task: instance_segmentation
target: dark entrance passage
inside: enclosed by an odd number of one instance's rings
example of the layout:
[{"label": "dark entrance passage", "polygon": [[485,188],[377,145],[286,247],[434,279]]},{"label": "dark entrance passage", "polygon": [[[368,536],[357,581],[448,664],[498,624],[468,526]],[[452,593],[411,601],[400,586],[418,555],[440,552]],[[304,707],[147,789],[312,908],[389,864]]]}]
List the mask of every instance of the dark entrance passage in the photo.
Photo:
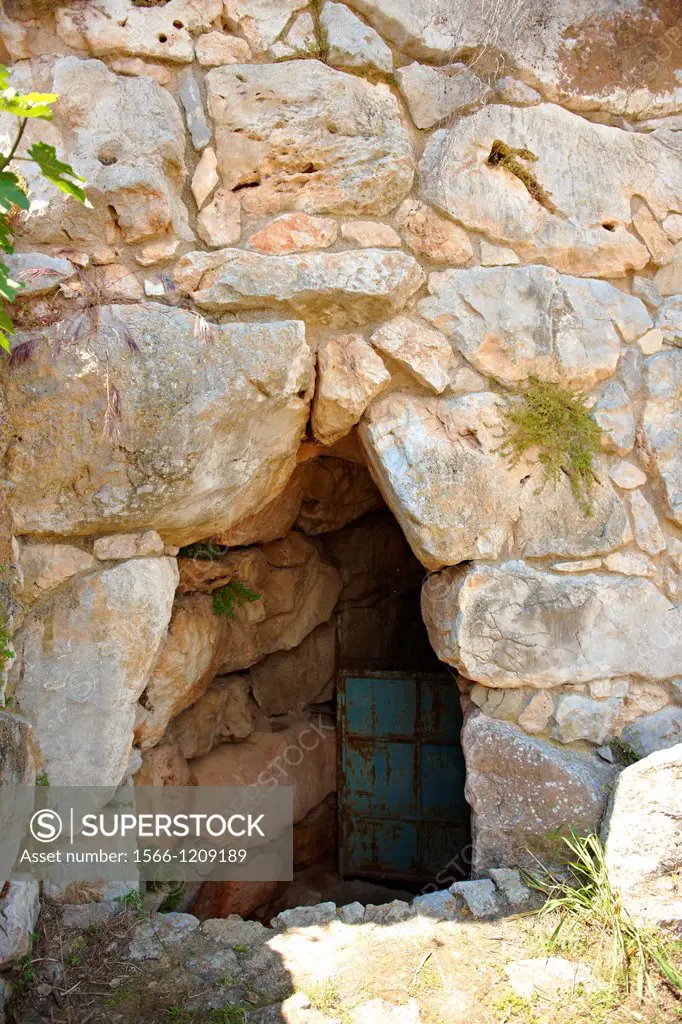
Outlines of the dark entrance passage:
[{"label": "dark entrance passage", "polygon": [[465,765],[460,740],[462,717],[457,686],[450,675],[370,671],[347,671],[340,674],[337,693],[339,736],[339,867],[341,876],[421,883],[434,879],[469,843],[469,809],[464,797]]}]

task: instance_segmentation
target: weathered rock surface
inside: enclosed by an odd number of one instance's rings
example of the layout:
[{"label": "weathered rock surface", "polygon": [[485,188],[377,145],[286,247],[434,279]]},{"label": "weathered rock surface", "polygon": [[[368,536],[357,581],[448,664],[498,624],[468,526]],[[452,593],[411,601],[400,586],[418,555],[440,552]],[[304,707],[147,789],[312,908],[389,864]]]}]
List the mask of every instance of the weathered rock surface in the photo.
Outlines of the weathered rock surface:
[{"label": "weathered rock surface", "polygon": [[590,387],[614,374],[619,357],[621,340],[633,341],[652,326],[651,318],[641,300],[620,291],[606,282],[580,279],[560,274],[548,268],[534,267],[475,268],[463,271],[452,270],[430,276],[428,285],[431,296],[418,304],[421,315],[447,335],[476,369],[507,384],[513,384],[531,375],[548,380],[560,380],[575,387]]},{"label": "weathered rock surface", "polygon": [[388,40],[413,57],[441,64],[471,55],[471,49],[493,52],[496,67],[503,57],[539,86],[548,98],[577,110],[606,110],[633,118],[662,117],[679,111],[682,98],[675,70],[680,64],[680,41],[675,31],[677,10],[674,4],[662,4],[655,13],[645,6],[624,10],[617,0],[606,0],[597,7],[588,0],[576,0],[568,6],[547,7],[542,0],[532,0],[516,10],[511,18],[506,10],[481,6],[473,0],[466,0],[454,9],[448,0],[423,0],[418,6],[408,0],[349,0],[349,5],[362,14]]},{"label": "weathered rock surface", "polygon": [[396,78],[405,98],[414,123],[419,129],[428,129],[449,116],[467,113],[480,104],[484,104],[492,95],[492,89],[464,64],[456,63],[440,68],[426,66],[416,62],[397,70]]},{"label": "weathered rock surface", "polygon": [[326,445],[331,445],[349,432],[358,421],[371,401],[385,389],[392,378],[381,358],[359,333],[329,339],[318,352],[318,376],[316,393],[313,407],[312,426],[316,438]]},{"label": "weathered rock surface", "polygon": [[602,762],[595,756],[560,748],[545,740],[528,736],[518,726],[492,719],[475,710],[467,718],[462,734],[462,743],[467,766],[466,797],[472,809],[473,873],[477,875],[493,866],[538,866],[533,854],[543,862],[556,853],[547,836],[568,821],[580,832],[599,830],[611,787],[617,773],[613,767]]},{"label": "weathered rock surface", "polygon": [[473,255],[473,247],[468,235],[463,228],[444,217],[430,206],[418,200],[408,198],[399,208],[396,219],[397,225],[408,247],[417,255],[438,264],[463,265],[469,262]]},{"label": "weathered rock surface", "polygon": [[[8,478],[15,485],[11,498],[16,532],[67,536],[153,526],[167,543],[188,543],[227,527],[262,507],[293,471],[297,446],[307,419],[312,357],[300,322],[215,326],[216,343],[207,343],[198,335],[196,317],[187,311],[152,305],[103,307],[93,322],[92,336],[66,346],[56,362],[52,357],[50,339],[40,340],[31,359],[5,379],[5,398],[17,432],[8,454]],[[106,370],[117,390],[121,411],[116,426],[121,443],[113,444],[103,431],[107,414]],[[134,341],[139,351],[131,352],[126,339]]]},{"label": "weathered rock surface", "polygon": [[426,567],[432,569],[474,558],[491,559],[510,551],[516,523],[518,549],[535,557],[547,554],[591,555],[617,547],[631,538],[626,512],[607,480],[595,487],[593,516],[587,518],[576,503],[567,481],[536,493],[544,478],[537,465],[524,459],[514,466],[500,454],[502,397],[487,391],[458,397],[433,398],[394,392],[374,402],[360,424],[360,434],[373,474],[414,551]]},{"label": "weathered rock surface", "polygon": [[437,393],[441,393],[450,383],[449,369],[452,364],[452,348],[443,334],[439,331],[426,328],[417,322],[405,316],[399,316],[382,325],[371,337],[371,343],[378,351],[394,360],[421,384]]},{"label": "weathered rock surface", "polygon": [[[422,196],[467,228],[483,232],[489,240],[512,247],[524,260],[544,262],[562,272],[591,277],[616,277],[645,266],[651,257],[647,248],[630,232],[632,196],[642,196],[658,219],[680,206],[680,154],[651,135],[628,132],[592,122],[551,104],[522,108],[491,105],[458,120],[456,129],[437,132],[427,147],[420,166]],[[508,167],[488,164],[493,140],[532,152],[538,160],[524,165],[551,198],[542,203],[531,195],[523,182]],[[596,151],[603,155],[598,161],[592,157]],[[565,167],[571,165],[571,175],[565,176]]]},{"label": "weathered rock surface", "polygon": [[8,883],[8,890],[0,902],[0,965],[4,969],[14,964],[22,957],[30,952],[32,941],[32,934],[36,928],[40,910],[40,882],[31,881],[12,881]]},{"label": "weathered rock surface", "polygon": [[664,486],[668,504],[668,513],[673,520],[682,525],[682,410],[679,400],[680,388],[682,384],[682,352],[666,351],[653,355],[646,363],[646,383],[648,399],[645,407],[643,424],[647,442],[653,454],[655,465]]},{"label": "weathered rock surface", "polygon": [[27,609],[48,592],[75,575],[86,572],[96,566],[98,560],[87,552],[74,546],[62,544],[25,544],[21,546],[19,562],[23,579],[15,591],[16,598]]},{"label": "weathered rock surface", "polygon": [[222,0],[172,0],[164,5],[135,5],[126,0],[104,0],[96,8],[87,11],[87,18],[79,17],[79,12],[60,7],[56,10],[57,31],[62,40],[77,49],[85,49],[95,56],[119,54],[153,58],[179,63],[189,63],[193,60],[194,49],[190,32],[209,28],[212,22],[221,12]]},{"label": "weathered rock surface", "polygon": [[362,21],[343,4],[325,0],[320,15],[320,24],[322,31],[326,33],[327,53],[326,59],[332,66],[340,68],[368,68],[389,74],[393,68],[393,58],[391,50],[378,33]]},{"label": "weathered rock surface", "polygon": [[282,255],[288,253],[328,248],[336,241],[338,230],[336,221],[331,218],[321,217],[313,217],[304,213],[282,214],[250,236],[246,244],[248,248],[265,255]]},{"label": "weathered rock surface", "polygon": [[354,520],[382,506],[383,498],[365,467],[336,458],[318,458],[304,467],[303,478],[304,485],[301,505],[295,526],[310,537],[339,530]]},{"label": "weathered rock surface", "polygon": [[359,78],[335,70],[315,60],[296,60],[283,63],[222,67],[209,72],[206,79],[209,110],[215,122],[219,161],[225,188],[232,189],[245,184],[254,186],[242,191],[243,207],[258,216],[293,208],[312,213],[328,212],[383,215],[395,207],[410,189],[415,162],[395,97],[385,85],[373,85]]},{"label": "weathered rock surface", "polygon": [[302,719],[280,733],[255,732],[243,742],[236,744],[222,744],[206,755],[191,762],[191,766],[198,785],[242,786],[246,785],[293,786],[294,822],[298,822],[336,788],[336,728],[328,722],[323,728],[318,721],[308,722]]},{"label": "weathered rock surface", "polygon": [[154,659],[166,633],[178,577],[174,560],[165,557],[124,562],[72,582],[66,592],[47,597],[38,609],[27,616],[14,640],[17,652],[10,679],[22,711],[33,726],[35,739],[51,784],[59,786],[117,786],[124,776],[133,739],[135,703],[144,689]]},{"label": "weathered rock surface", "polygon": [[647,579],[596,574],[575,576],[551,574],[516,560],[497,566],[478,565],[470,570],[449,569],[427,579],[422,594],[422,608],[432,644],[442,661],[456,666],[463,675],[494,687],[527,685],[540,688],[631,674],[654,681],[673,677],[680,657],[680,611]]},{"label": "weathered rock surface", "polygon": [[242,33],[249,44],[256,52],[262,52],[272,45],[285,28],[291,17],[295,12],[306,6],[305,0],[279,0],[275,5],[269,0],[224,0],[224,13],[229,27]]},{"label": "weathered rock surface", "polygon": [[[639,717],[624,728],[622,734],[623,741],[640,757],[647,757],[656,751],[669,748],[682,743],[682,708],[669,706],[643,717]],[[638,708],[641,713],[648,709]]]},{"label": "weathered rock surface", "polygon": [[418,263],[406,253],[372,249],[331,253],[292,254],[280,256],[268,256],[228,247],[215,253],[193,252],[182,258],[176,266],[175,279],[183,291],[188,292],[201,309],[218,312],[268,308],[304,316],[308,321],[337,326],[360,324],[399,311],[424,282],[424,275]]},{"label": "weathered rock surface", "polygon": [[665,750],[661,750],[626,768],[619,777],[602,829],[606,861],[611,883],[620,891],[626,910],[637,920],[645,924],[663,927],[679,934],[682,929],[682,904],[676,880],[682,867],[682,850],[680,846],[680,818],[682,814],[682,743]]},{"label": "weathered rock surface", "polygon": [[301,710],[306,706],[315,702],[334,678],[335,666],[335,624],[331,622],[317,627],[293,650],[274,653],[251,668],[250,679],[254,697],[263,712],[268,715],[278,715],[294,710]]},{"label": "weathered rock surface", "polygon": [[186,759],[196,758],[210,752],[218,743],[229,741],[239,741],[248,737],[255,730],[254,717],[248,698],[249,688],[249,677],[235,674],[230,676],[219,676],[214,679],[202,697],[174,719],[167,734],[170,742],[175,743]]},{"label": "weathered rock surface", "polygon": [[[131,245],[159,236],[174,235],[184,238],[190,237],[186,210],[180,198],[185,172],[185,138],[182,117],[172,96],[149,77],[129,78],[116,76],[101,61],[64,57],[55,62],[52,87],[60,96],[58,125],[70,138],[68,157],[73,166],[88,181],[88,196],[95,210],[88,210],[58,193],[27,166],[26,174],[31,188],[32,208],[22,232],[38,242],[97,245],[121,237]],[[56,127],[51,130],[60,145]]]}]

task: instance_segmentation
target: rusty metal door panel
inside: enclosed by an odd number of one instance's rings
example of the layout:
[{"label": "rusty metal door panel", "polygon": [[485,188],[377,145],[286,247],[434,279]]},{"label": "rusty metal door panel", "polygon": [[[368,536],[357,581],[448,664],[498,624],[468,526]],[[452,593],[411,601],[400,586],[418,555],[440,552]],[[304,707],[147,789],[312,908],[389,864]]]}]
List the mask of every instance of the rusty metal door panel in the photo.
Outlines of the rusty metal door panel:
[{"label": "rusty metal door panel", "polygon": [[460,743],[462,720],[457,686],[449,676],[369,672],[342,672],[338,687],[340,750],[339,777],[340,869],[342,874],[418,881],[434,876],[467,845],[469,830],[469,810],[464,797],[465,765]]}]

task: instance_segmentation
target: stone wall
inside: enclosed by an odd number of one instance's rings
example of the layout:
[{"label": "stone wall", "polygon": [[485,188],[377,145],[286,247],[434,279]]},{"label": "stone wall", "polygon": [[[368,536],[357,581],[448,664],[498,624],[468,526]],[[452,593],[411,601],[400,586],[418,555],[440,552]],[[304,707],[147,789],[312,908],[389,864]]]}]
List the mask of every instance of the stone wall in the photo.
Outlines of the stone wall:
[{"label": "stone wall", "polygon": [[[529,841],[564,821],[597,828],[615,772],[613,741],[619,737],[641,754],[674,743],[682,730],[680,602],[682,598],[682,84],[682,48],[674,1],[584,0],[549,11],[542,0],[526,0],[515,18],[491,19],[484,3],[404,0],[169,0],[145,6],[132,0],[36,5],[6,0],[0,35],[15,82],[61,93],[54,123],[33,125],[86,179],[94,210],[85,210],[28,176],[35,202],[17,221],[13,273],[24,283],[13,357],[2,373],[0,436],[20,579],[15,588],[16,651],[8,690],[33,726],[40,764],[53,782],[117,782],[133,771],[154,782],[186,780],[204,759],[233,758],[237,742],[273,744],[257,722],[302,710],[330,694],[330,619],[336,606],[356,652],[365,636],[389,629],[394,609],[368,598],[372,573],[414,576],[414,563],[390,564],[391,544],[366,542],[379,561],[354,571],[358,535],[342,528],[386,502],[424,569],[423,612],[436,654],[459,672],[468,718],[464,734],[477,870],[523,859]],[[541,489],[543,468],[533,451],[513,466],[500,450],[504,391],[532,377],[584,391],[602,436],[590,517],[576,502],[567,480]],[[236,576],[263,596],[231,621],[215,618],[210,593]],[[229,551],[213,562],[177,560],[179,547],[211,538]],[[515,163],[489,161],[499,142],[516,151]]]}]

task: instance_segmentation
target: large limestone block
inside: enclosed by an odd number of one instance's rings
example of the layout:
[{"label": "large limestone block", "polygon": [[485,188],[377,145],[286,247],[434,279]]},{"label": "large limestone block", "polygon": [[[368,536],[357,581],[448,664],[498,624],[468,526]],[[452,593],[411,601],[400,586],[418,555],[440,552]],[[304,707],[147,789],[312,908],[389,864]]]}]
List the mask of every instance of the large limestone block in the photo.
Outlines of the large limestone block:
[{"label": "large limestone block", "polygon": [[172,0],[165,4],[135,4],[129,0],[102,0],[85,12],[66,6],[59,6],[56,11],[57,33],[64,42],[77,49],[85,49],[95,56],[123,55],[153,58],[176,63],[190,63],[195,53],[190,32],[210,28],[213,20],[221,14],[223,0]]},{"label": "large limestone block", "polygon": [[633,674],[643,680],[664,680],[675,675],[682,651],[682,613],[646,578],[599,574],[555,575],[520,561],[511,561],[495,566],[477,565],[468,570],[449,569],[428,578],[422,592],[422,609],[432,644],[440,659],[457,667],[462,674],[491,687],[528,686],[543,688]]},{"label": "large limestone block", "polygon": [[[215,615],[211,595],[196,593],[177,598],[167,638],[152,672],[144,697],[146,714],[142,715],[135,737],[143,748],[153,747],[163,736],[170,721],[202,696],[219,669],[224,673],[234,673],[246,668],[272,653],[297,647],[315,627],[329,619],[341,589],[341,583],[337,570],[322,559],[317,548],[298,534],[292,533],[286,538],[258,548],[236,550],[214,561],[196,561],[196,589],[215,589],[236,578],[260,597],[235,609],[236,618]],[[188,582],[189,570],[183,566],[182,576]],[[204,570],[210,570],[214,578],[206,580]]]},{"label": "large limestone block", "polygon": [[382,36],[410,56],[442,65],[478,52],[480,65],[485,68],[487,54],[496,68],[509,64],[520,71],[520,78],[531,80],[553,101],[577,110],[604,110],[634,118],[664,116],[682,109],[682,91],[675,73],[682,62],[678,4],[673,0],[664,0],[654,8],[647,4],[624,4],[619,0],[576,0],[548,5],[545,0],[526,0],[511,13],[508,7],[468,0],[454,4],[449,0],[349,0],[349,6],[363,14]]},{"label": "large limestone block", "polygon": [[621,347],[621,340],[634,341],[652,327],[652,320],[641,300],[620,291],[606,282],[566,276],[544,266],[475,268],[462,271],[450,270],[430,276],[428,284],[430,296],[419,303],[420,314],[448,336],[462,354],[482,373],[493,376],[506,384],[513,384],[532,376],[547,380],[562,381],[572,386],[590,388],[615,373]]},{"label": "large limestone block", "polygon": [[468,716],[462,732],[462,743],[467,769],[465,795],[472,809],[472,873],[477,876],[494,866],[521,866],[537,868],[535,857],[546,863],[559,852],[547,837],[559,827],[569,824],[582,833],[598,831],[617,771],[594,756],[559,747],[543,739],[526,735],[517,725],[493,719],[477,711]]},{"label": "large limestone block", "polygon": [[544,486],[541,466],[524,458],[514,466],[500,452],[503,427],[501,397],[488,391],[455,397],[432,397],[393,393],[374,402],[360,424],[360,434],[374,477],[418,558],[430,569],[471,559],[493,559],[513,549],[537,557],[547,554],[584,556],[612,550],[632,538],[625,510],[603,472],[600,484],[595,484],[592,516],[587,517],[576,502],[567,481]]},{"label": "large limestone block", "polygon": [[[300,321],[217,325],[213,344],[203,339],[191,312],[152,304],[102,307],[83,338],[66,346],[55,361],[49,339],[39,341],[31,359],[11,372],[4,383],[7,405],[17,432],[8,452],[8,477],[13,485],[11,501],[17,534],[79,535],[154,527],[168,544],[189,543],[226,528],[261,508],[285,484],[295,467],[295,453],[307,420],[312,358]],[[107,412],[107,374],[119,401],[118,437],[111,440],[103,429]],[[131,352],[127,337],[138,346]]]},{"label": "large limestone block", "polygon": [[28,608],[48,592],[75,575],[86,572],[96,566],[98,560],[86,551],[71,545],[59,544],[25,544],[20,547],[19,563],[22,575],[21,584],[15,589],[15,596],[24,607]]},{"label": "large limestone block", "polygon": [[607,866],[611,883],[619,890],[627,910],[635,919],[645,924],[663,927],[679,933],[682,929],[682,903],[677,882],[682,866],[682,848],[680,844],[680,820],[682,816],[682,743],[668,749],[659,751],[628,767],[622,772],[616,785],[602,831]]},{"label": "large limestone block", "polygon": [[211,598],[205,595],[192,594],[177,598],[166,638],[147,684],[144,701],[147,713],[142,716],[135,733],[135,740],[144,749],[155,746],[162,738],[169,722],[201,697],[218,670],[221,659],[219,646],[223,627],[222,620],[213,613]]},{"label": "large limestone block", "polygon": [[369,403],[383,391],[391,380],[391,376],[382,359],[359,333],[331,338],[323,344],[318,353],[318,377],[312,417],[312,426],[315,437],[326,445],[331,445],[344,436],[357,424]]},{"label": "large limestone block", "polygon": [[295,709],[300,710],[317,700],[333,679],[335,668],[335,626],[333,621],[320,626],[308,635],[299,646],[291,650],[274,653],[251,668],[250,677],[254,697],[263,712],[268,715],[280,715]]},{"label": "large limestone block", "polygon": [[464,64],[455,63],[442,68],[431,67],[415,62],[396,71],[396,79],[405,98],[413,120],[418,129],[428,129],[451,115],[460,115],[485,102],[493,95],[490,87]]},{"label": "large limestone block", "polygon": [[327,47],[327,60],[332,66],[342,68],[367,68],[389,74],[393,69],[393,57],[390,49],[378,34],[354,14],[343,4],[326,0],[322,7],[320,18],[321,30],[326,33]]},{"label": "large limestone block", "polygon": [[643,420],[644,432],[656,468],[664,485],[668,508],[668,515],[676,522],[682,525],[682,406],[680,399],[682,384],[682,352],[674,350],[656,353],[645,363],[645,378],[647,397]]},{"label": "large limestone block", "polygon": [[[647,248],[630,232],[632,196],[643,196],[659,221],[672,209],[680,208],[682,196],[682,154],[653,136],[594,123],[551,104],[520,108],[494,104],[459,120],[455,129],[437,132],[427,147],[420,166],[422,196],[465,227],[483,232],[490,241],[513,247],[526,262],[544,262],[560,271],[590,277],[617,277],[645,266],[651,257]],[[492,167],[488,162],[494,140],[532,152],[538,159],[525,165],[552,199],[545,205],[532,196],[520,179],[502,163]]]},{"label": "large limestone block", "polygon": [[306,6],[306,0],[224,0],[224,15],[230,28],[235,31],[239,30],[255,52],[263,52],[274,43],[286,27],[292,16],[295,12]]},{"label": "large limestone block", "polygon": [[213,69],[206,78],[209,111],[215,123],[219,164],[226,189],[248,185],[241,193],[244,210],[262,216],[282,210],[300,209],[309,213],[386,214],[409,192],[413,179],[414,157],[396,99],[385,85],[373,85],[363,79],[333,69],[316,60],[294,60],[281,63],[231,66]]},{"label": "large limestone block", "polygon": [[294,823],[299,821],[336,789],[336,727],[319,717],[309,722],[303,719],[290,725],[286,730],[276,733],[254,732],[245,742],[234,744],[222,744],[206,755],[190,762],[198,786],[217,786],[280,785],[293,787]]},{"label": "large limestone block", "polygon": [[121,239],[132,245],[158,236],[190,238],[187,211],[180,197],[185,177],[185,134],[182,116],[171,94],[148,77],[124,77],[115,75],[99,60],[82,60],[72,56],[58,59],[52,72],[52,87],[60,97],[55,125],[57,151],[88,181],[88,196],[95,209],[90,211],[57,191],[37,175],[29,163],[25,172],[31,188],[32,208],[22,227],[22,234],[40,243],[84,244],[94,249]]},{"label": "large limestone block", "polygon": [[228,248],[212,253],[190,252],[179,261],[175,270],[175,280],[183,291],[187,292],[201,309],[218,312],[270,308],[303,317],[309,321],[336,326],[361,324],[399,312],[426,279],[421,267],[413,257],[403,252],[372,249],[331,253],[302,253],[274,256]]},{"label": "large limestone block", "polygon": [[33,726],[34,737],[51,784],[65,786],[117,786],[123,778],[132,744],[136,702],[144,689],[151,668],[168,627],[178,574],[173,558],[135,559],[72,581],[67,591],[45,599],[40,608],[27,616],[15,638],[17,656],[9,678],[22,711]]},{"label": "large limestone block", "polygon": [[239,741],[248,737],[255,729],[254,715],[249,700],[249,677],[235,674],[216,678],[200,699],[176,718],[169,729],[168,740],[177,747],[185,758],[192,759],[208,753],[219,743],[229,741]]}]

